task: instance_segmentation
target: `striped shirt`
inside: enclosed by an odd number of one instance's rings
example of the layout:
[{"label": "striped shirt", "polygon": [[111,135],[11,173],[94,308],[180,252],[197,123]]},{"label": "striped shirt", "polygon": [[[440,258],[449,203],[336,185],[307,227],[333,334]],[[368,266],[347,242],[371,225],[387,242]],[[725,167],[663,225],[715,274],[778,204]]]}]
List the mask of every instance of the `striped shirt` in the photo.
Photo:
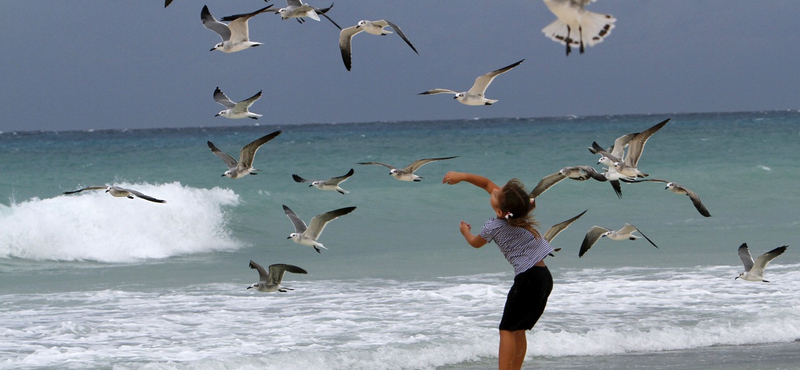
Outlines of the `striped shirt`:
[{"label": "striped shirt", "polygon": [[501,251],[514,268],[516,275],[526,271],[547,256],[553,249],[548,242],[541,237],[537,238],[528,230],[522,227],[517,227],[509,225],[504,219],[498,219],[493,217],[485,223],[479,235],[488,242],[494,241],[498,246]]}]

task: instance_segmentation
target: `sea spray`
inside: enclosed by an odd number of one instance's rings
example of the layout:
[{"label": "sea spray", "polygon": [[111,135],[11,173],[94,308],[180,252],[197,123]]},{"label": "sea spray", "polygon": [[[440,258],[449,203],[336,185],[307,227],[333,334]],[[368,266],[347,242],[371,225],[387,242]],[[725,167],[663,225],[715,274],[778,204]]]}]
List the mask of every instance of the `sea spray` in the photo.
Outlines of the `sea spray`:
[{"label": "sea spray", "polygon": [[238,205],[239,197],[232,190],[219,188],[205,189],[191,188],[176,182],[156,185],[142,184],[117,184],[168,201],[162,204],[154,203],[139,199],[114,198],[101,190],[84,192],[73,195],[63,195],[45,199],[35,198],[11,205],[0,214],[0,257],[39,260],[79,261],[83,260],[120,263],[237,248],[240,243],[230,236],[227,226],[226,209]]}]

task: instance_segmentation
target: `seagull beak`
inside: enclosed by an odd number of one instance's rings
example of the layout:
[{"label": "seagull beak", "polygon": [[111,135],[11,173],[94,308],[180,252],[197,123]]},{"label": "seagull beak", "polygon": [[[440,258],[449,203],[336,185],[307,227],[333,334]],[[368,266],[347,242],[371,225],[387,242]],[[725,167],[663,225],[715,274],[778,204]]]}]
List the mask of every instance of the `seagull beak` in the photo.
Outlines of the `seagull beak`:
[{"label": "seagull beak", "polygon": [[222,175],[221,176],[221,177],[225,177],[225,174],[224,174]]},{"label": "seagull beak", "polygon": [[215,48],[210,49],[210,51],[212,51],[216,50],[216,46]]},{"label": "seagull beak", "polygon": [[313,185],[309,185],[309,187],[313,187]]},{"label": "seagull beak", "polygon": [[215,117],[217,117],[221,115],[219,114],[215,114],[214,118]]},{"label": "seagull beak", "polygon": [[248,286],[246,289],[248,290],[254,287],[251,286]]},{"label": "seagull beak", "polygon": [[287,239],[291,239],[291,236],[290,236],[288,237],[287,238]]},{"label": "seagull beak", "polygon": [[457,99],[459,97],[455,96],[454,95],[453,99]]}]

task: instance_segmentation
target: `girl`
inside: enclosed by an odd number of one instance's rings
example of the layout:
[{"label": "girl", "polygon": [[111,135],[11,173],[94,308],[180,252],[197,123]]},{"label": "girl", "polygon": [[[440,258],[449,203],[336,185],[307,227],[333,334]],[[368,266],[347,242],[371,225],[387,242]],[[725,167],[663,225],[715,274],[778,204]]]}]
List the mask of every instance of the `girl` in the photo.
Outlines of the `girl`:
[{"label": "girl", "polygon": [[514,178],[501,188],[485,177],[473,174],[450,171],[444,176],[443,183],[451,185],[465,181],[485,190],[490,194],[490,205],[497,215],[486,222],[478,235],[471,234],[471,225],[461,220],[460,231],[468,243],[475,248],[480,248],[493,240],[515,270],[514,284],[509,291],[502,318],[499,327],[500,338],[499,353],[499,370],[520,370],[527,350],[526,330],[530,330],[538,320],[544,310],[553,285],[552,277],[543,260],[553,249],[535,228],[537,224],[530,214],[535,207],[535,202],[530,199],[521,182]]}]

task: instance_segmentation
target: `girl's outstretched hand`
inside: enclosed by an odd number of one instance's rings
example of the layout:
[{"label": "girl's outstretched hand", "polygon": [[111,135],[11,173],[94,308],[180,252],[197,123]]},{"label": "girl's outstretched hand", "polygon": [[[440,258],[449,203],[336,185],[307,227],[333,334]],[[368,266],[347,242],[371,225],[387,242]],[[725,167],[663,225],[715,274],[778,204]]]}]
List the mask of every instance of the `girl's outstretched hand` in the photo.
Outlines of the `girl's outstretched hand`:
[{"label": "girl's outstretched hand", "polygon": [[456,184],[462,181],[463,179],[462,173],[454,171],[448,171],[445,175],[442,181],[443,184],[449,184],[451,185]]},{"label": "girl's outstretched hand", "polygon": [[470,234],[471,232],[471,225],[462,220],[460,223],[460,230],[462,234],[463,235]]}]

